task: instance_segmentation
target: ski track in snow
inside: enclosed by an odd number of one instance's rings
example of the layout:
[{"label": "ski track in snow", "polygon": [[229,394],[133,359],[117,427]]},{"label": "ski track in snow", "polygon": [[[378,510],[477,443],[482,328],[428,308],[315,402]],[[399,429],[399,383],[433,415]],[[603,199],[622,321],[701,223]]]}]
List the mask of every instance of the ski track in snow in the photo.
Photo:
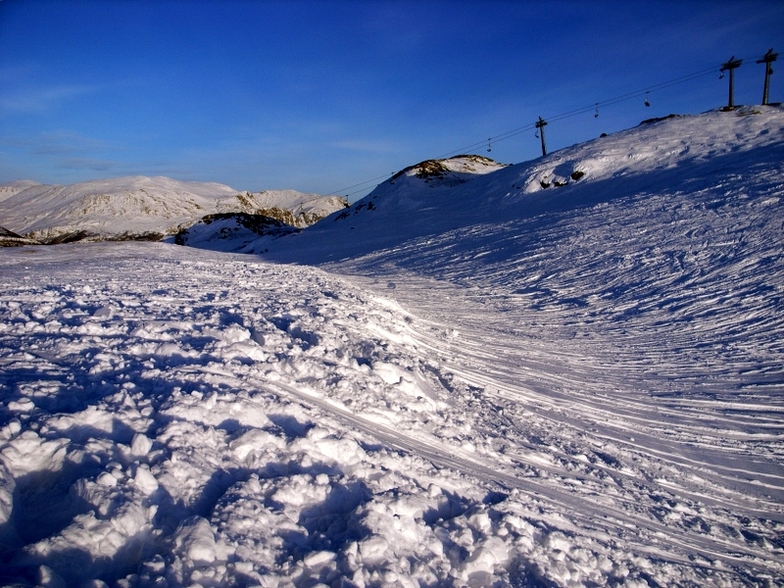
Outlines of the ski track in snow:
[{"label": "ski track in snow", "polygon": [[[765,386],[766,372],[741,377],[746,357],[729,357],[715,378],[735,377],[736,394],[725,398],[705,376],[698,356],[677,360],[673,340],[624,357],[617,350],[629,333],[577,333],[573,309],[544,325],[520,298],[413,276],[341,278],[312,268],[270,265],[251,259],[154,244],[95,244],[3,251],[2,345],[4,539],[7,580],[61,578],[70,585],[96,578],[130,584],[245,584],[309,586],[343,577],[358,585],[573,585],[647,582],[651,585],[740,584],[782,579],[781,400]],[[652,324],[651,345],[666,332],[693,345],[681,326]],[[777,340],[757,352],[776,353]]]},{"label": "ski track in snow", "polygon": [[[697,137],[682,143],[671,132],[641,129],[484,176],[481,211],[462,206],[453,217],[435,206],[455,197],[473,198],[470,182],[434,188],[410,175],[380,188],[380,196],[346,211],[341,234],[377,235],[384,247],[372,252],[346,240],[321,256],[322,268],[267,263],[257,256],[225,254],[154,243],[94,243],[0,250],[0,580],[4,585],[444,587],[459,586],[784,586],[784,279],[781,115],[771,108],[762,115],[722,113],[676,123]],[[567,178],[576,164],[603,178],[531,197],[541,178]],[[393,198],[436,212],[397,216]],[[284,245],[283,240],[258,244],[259,251]],[[307,252],[305,231],[294,244]]]}]

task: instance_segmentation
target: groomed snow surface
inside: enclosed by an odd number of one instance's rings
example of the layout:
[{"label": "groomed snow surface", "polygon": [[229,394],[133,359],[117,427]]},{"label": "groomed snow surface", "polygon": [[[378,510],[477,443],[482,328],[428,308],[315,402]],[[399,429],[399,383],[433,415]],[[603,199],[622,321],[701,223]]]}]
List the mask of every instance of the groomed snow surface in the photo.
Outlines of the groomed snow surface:
[{"label": "groomed snow surface", "polygon": [[[258,244],[267,257],[202,250],[160,243],[86,243],[0,250],[0,579],[5,585],[82,586],[446,587],[457,586],[772,586],[784,584],[784,127],[782,109],[759,109],[663,121],[530,162],[444,182],[408,171],[352,207],[298,234]],[[542,188],[541,180],[557,176],[568,186]]]}]

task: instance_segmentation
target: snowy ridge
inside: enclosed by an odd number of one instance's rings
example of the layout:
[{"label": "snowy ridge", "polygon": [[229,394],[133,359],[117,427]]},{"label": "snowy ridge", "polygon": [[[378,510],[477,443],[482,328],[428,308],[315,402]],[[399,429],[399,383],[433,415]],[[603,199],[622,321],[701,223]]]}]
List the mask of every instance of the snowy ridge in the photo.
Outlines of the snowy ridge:
[{"label": "snowy ridge", "polygon": [[581,586],[759,586],[784,584],[784,201],[784,112],[760,107],[661,121],[485,174],[467,174],[458,182],[426,182],[414,166],[358,203],[297,234],[256,239],[241,246],[264,255],[234,255],[157,243],[103,243],[6,249],[0,258],[0,516],[0,581],[15,585],[424,587]]},{"label": "snowy ridge", "polygon": [[37,182],[29,180],[21,180],[3,184],[0,184],[0,202],[15,195],[24,190],[36,186],[41,185]]},{"label": "snowy ridge", "polygon": [[[295,233],[294,222],[290,212],[275,208],[271,210],[266,208],[258,214],[236,213],[221,213],[205,216],[196,223],[180,231],[172,238],[166,240],[178,245],[230,252],[243,250],[250,246],[257,247],[260,236],[264,236],[266,240],[275,239]],[[278,219],[284,217],[289,223]]]},{"label": "snowy ridge", "polygon": [[333,211],[343,207],[342,200],[292,191],[272,191],[255,194],[241,193],[228,186],[216,183],[188,182],[162,177],[135,176],[105,180],[99,180],[64,186],[33,185],[26,188],[18,182],[4,186],[12,195],[0,201],[0,218],[6,227],[20,234],[43,241],[50,241],[70,235],[95,239],[150,235],[158,238],[175,233],[183,226],[189,226],[205,215],[219,213],[242,212],[258,215],[261,208],[273,215],[283,216],[300,226],[305,226]]}]

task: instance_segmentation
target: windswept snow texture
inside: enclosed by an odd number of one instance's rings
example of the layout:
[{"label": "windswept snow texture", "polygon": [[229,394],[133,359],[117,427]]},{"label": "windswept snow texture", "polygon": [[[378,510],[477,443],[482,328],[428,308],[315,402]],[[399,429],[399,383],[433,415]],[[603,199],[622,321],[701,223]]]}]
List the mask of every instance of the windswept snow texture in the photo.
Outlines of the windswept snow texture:
[{"label": "windswept snow texture", "polygon": [[[784,112],[762,107],[663,121],[459,182],[426,181],[412,168],[356,205],[296,235],[261,243],[269,259],[153,243],[101,243],[0,250],[0,581],[19,585],[383,587],[776,586],[784,580]],[[285,258],[301,265],[270,263]]]}]

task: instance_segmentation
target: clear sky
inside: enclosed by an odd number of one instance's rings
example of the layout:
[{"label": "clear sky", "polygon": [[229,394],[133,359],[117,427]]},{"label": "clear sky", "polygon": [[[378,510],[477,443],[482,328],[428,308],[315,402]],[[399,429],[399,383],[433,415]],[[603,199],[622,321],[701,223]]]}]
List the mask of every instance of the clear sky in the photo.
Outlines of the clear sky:
[{"label": "clear sky", "polygon": [[[351,194],[355,201],[388,175],[421,160],[469,150],[511,164],[539,157],[540,145],[531,127],[538,116],[553,119],[545,129],[549,151],[638,124],[642,119],[674,113],[698,113],[727,104],[727,78],[719,79],[719,66],[733,56],[746,60],[735,72],[736,104],[759,104],[762,98],[764,66],[754,63],[770,48],[783,53],[771,78],[770,101],[784,101],[784,1],[573,2],[481,1],[284,1],[0,0],[0,183],[25,178],[50,184],[129,175],[164,175],[179,179],[222,182],[242,191],[291,188],[306,192]],[[365,186],[348,187],[377,177]],[[487,138],[496,137],[487,153]]]}]

